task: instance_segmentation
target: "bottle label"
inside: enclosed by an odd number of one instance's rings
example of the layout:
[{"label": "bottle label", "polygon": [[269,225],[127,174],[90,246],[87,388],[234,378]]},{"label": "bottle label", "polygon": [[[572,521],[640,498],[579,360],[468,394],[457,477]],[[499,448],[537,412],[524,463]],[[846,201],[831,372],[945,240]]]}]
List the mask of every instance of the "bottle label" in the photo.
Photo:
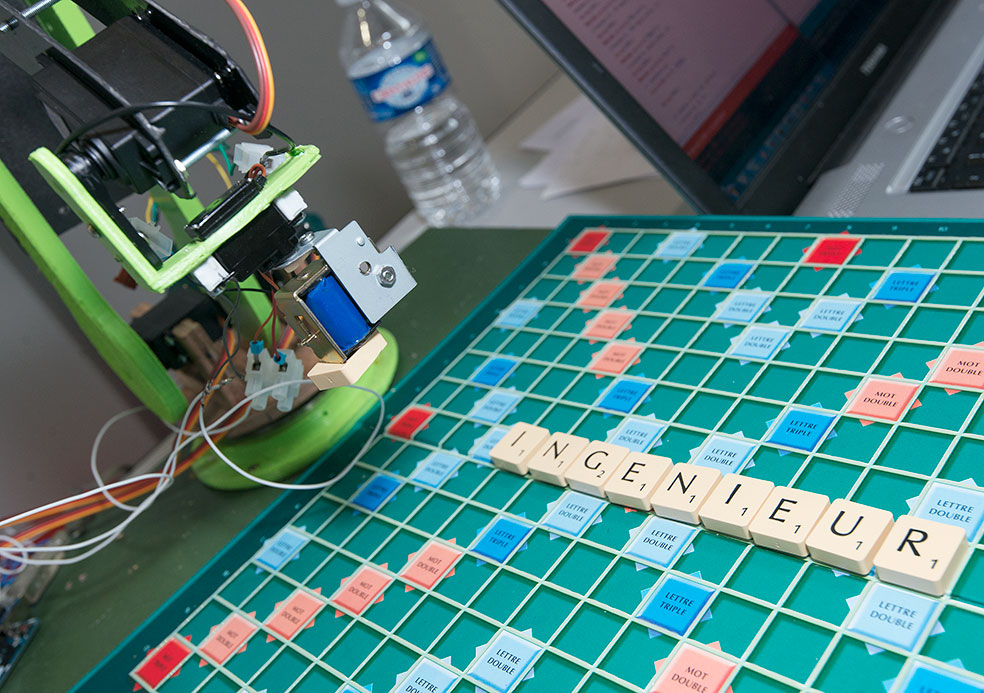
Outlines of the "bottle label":
[{"label": "bottle label", "polygon": [[371,118],[377,122],[392,119],[429,101],[442,92],[450,82],[450,77],[432,41],[428,40],[424,45],[397,64],[370,75],[352,80],[354,86]]}]

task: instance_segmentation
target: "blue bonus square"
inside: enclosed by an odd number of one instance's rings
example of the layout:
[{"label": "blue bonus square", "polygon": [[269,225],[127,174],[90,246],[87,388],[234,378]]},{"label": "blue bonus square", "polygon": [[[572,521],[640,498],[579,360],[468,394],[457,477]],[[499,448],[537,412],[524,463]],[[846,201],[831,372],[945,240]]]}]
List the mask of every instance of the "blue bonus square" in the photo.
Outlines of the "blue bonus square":
[{"label": "blue bonus square", "polygon": [[459,468],[462,460],[457,456],[441,452],[434,452],[419,463],[410,478],[426,485],[437,487]]},{"label": "blue bonus square", "polygon": [[933,281],[933,274],[925,272],[907,271],[896,270],[889,273],[882,281],[873,298],[888,301],[913,302],[918,301]]},{"label": "blue bonus square", "polygon": [[546,527],[578,536],[591,524],[606,503],[603,499],[577,492],[571,490],[557,502],[541,523]]},{"label": "blue bonus square", "polygon": [[522,396],[515,392],[497,391],[491,391],[475,403],[469,415],[473,418],[493,423],[497,423],[510,413]]},{"label": "blue bonus square", "polygon": [[492,428],[475,443],[468,455],[474,459],[488,463],[491,463],[490,453],[492,449],[507,433],[507,429]]},{"label": "blue bonus square", "polygon": [[522,679],[541,651],[540,647],[524,639],[505,631],[500,631],[474,664],[468,673],[474,678],[498,693],[507,693]]},{"label": "blue bonus square", "polygon": [[473,382],[486,385],[492,387],[499,385],[502,380],[514,369],[517,364],[517,360],[499,357],[494,357],[486,361],[475,373],[471,378]]},{"label": "blue bonus square", "polygon": [[278,570],[300,550],[308,541],[306,537],[289,529],[284,529],[272,539],[267,542],[256,560],[262,564],[273,570]]},{"label": "blue bonus square", "polygon": [[654,446],[665,429],[667,425],[658,422],[627,418],[613,431],[609,435],[606,442],[627,448],[631,451],[646,453]]},{"label": "blue bonus square", "polygon": [[625,413],[630,413],[649,391],[652,386],[651,384],[632,380],[616,380],[604,393],[597,404],[598,407]]},{"label": "blue bonus square", "polygon": [[870,583],[871,587],[860,603],[857,611],[847,630],[911,651],[932,619],[938,601],[880,583]]},{"label": "blue bonus square", "polygon": [[483,533],[473,548],[475,552],[487,558],[501,563],[505,561],[515,548],[519,546],[531,531],[531,527],[506,518],[500,517]]},{"label": "blue bonus square", "polygon": [[911,671],[905,686],[901,689],[902,693],[984,693],[984,686],[965,679],[954,674],[933,668],[923,664],[917,663]]},{"label": "blue bonus square", "polygon": [[712,590],[697,583],[680,578],[670,577],[663,582],[640,613],[640,618],[675,633],[682,635],[690,628],[710,598]]},{"label": "blue bonus square", "polygon": [[733,345],[729,353],[733,356],[766,360],[773,356],[786,342],[792,330],[782,328],[759,326],[753,326],[745,329],[744,333],[732,339]]},{"label": "blue bonus square", "polygon": [[821,412],[799,409],[791,409],[786,411],[774,427],[767,441],[805,451],[813,451],[824,439],[834,420],[834,415]]},{"label": "blue bonus square", "polygon": [[721,321],[743,323],[748,323],[755,319],[763,309],[770,298],[769,294],[749,292],[736,292],[721,303],[714,318]]},{"label": "blue bonus square", "polygon": [[653,563],[668,568],[691,541],[696,533],[696,528],[659,517],[651,517],[637,535],[626,551],[626,555]]},{"label": "blue bonus square", "polygon": [[447,693],[458,679],[457,675],[427,659],[422,659],[415,665],[403,680],[402,684],[393,693],[421,693],[425,691],[429,693]]},{"label": "blue bonus square", "polygon": [[679,231],[671,234],[660,243],[655,253],[655,257],[660,258],[682,258],[687,256],[700,246],[706,236],[705,233],[694,231]]},{"label": "blue bonus square", "polygon": [[391,477],[383,475],[376,475],[367,483],[353,500],[353,504],[370,511],[375,511],[385,503],[399,486],[400,482]]},{"label": "blue bonus square", "polygon": [[747,462],[756,444],[716,435],[710,438],[691,462],[695,465],[717,469],[723,474],[740,472]]},{"label": "blue bonus square", "polygon": [[727,288],[729,289],[737,287],[751,271],[752,267],[751,263],[725,262],[717,265],[707,276],[704,281],[702,286],[716,288]]},{"label": "blue bonus square", "polygon": [[808,310],[800,326],[802,329],[813,330],[841,331],[853,321],[861,305],[861,301],[841,299],[818,299]]},{"label": "blue bonus square", "polygon": [[984,520],[984,490],[970,488],[936,481],[933,483],[914,513],[918,517],[953,525],[964,529],[969,540],[974,541]]},{"label": "blue bonus square", "polygon": [[524,326],[537,315],[542,305],[541,302],[533,300],[517,300],[510,306],[503,311],[496,320],[494,324],[501,327],[507,327],[520,328]]}]

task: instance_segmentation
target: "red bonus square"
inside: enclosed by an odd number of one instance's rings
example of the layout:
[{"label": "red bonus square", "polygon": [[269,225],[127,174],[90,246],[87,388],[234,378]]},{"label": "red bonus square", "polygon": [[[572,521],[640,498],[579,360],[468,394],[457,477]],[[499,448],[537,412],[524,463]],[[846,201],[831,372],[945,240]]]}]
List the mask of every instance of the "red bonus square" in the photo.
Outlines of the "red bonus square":
[{"label": "red bonus square", "polygon": [[834,238],[826,238],[818,240],[806,257],[806,262],[812,264],[825,264],[836,265],[843,264],[853,253],[861,239],[853,237],[838,237]]},{"label": "red bonus square", "polygon": [[134,673],[137,679],[151,688],[155,688],[176,670],[191,653],[191,648],[183,641],[177,638],[172,638],[150,655],[147,659]]},{"label": "red bonus square", "polygon": [[416,432],[421,429],[434,414],[431,410],[419,407],[410,407],[398,416],[392,421],[387,429],[387,433],[392,436],[407,439],[411,439]]},{"label": "red bonus square", "polygon": [[607,241],[611,233],[601,229],[586,229],[579,234],[571,243],[568,249],[569,253],[590,253],[595,251]]}]

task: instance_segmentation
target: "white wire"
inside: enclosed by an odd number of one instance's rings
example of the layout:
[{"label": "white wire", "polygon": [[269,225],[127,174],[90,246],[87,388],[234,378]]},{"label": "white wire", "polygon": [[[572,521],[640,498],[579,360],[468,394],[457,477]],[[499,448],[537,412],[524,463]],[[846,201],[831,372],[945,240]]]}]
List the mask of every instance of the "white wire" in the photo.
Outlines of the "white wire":
[{"label": "white wire", "polygon": [[129,416],[144,410],[146,408],[142,406],[129,409],[119,413],[109,419],[102,427],[97,434],[91,449],[90,458],[90,469],[99,489],[106,500],[119,509],[130,512],[135,511],[137,506],[129,505],[118,500],[104,488],[105,484],[98,470],[97,463],[97,458],[100,445],[103,438],[108,430],[117,422]]},{"label": "white wire", "polygon": [[[373,395],[379,400],[380,407],[378,418],[372,433],[366,442],[345,468],[334,477],[326,482],[310,484],[289,484],[263,479],[248,472],[237,465],[223,453],[212,439],[210,433],[204,424],[203,411],[199,409],[199,423],[201,435],[216,456],[234,471],[249,480],[262,485],[283,490],[312,490],[328,488],[349,472],[357,460],[361,458],[378,434],[385,417],[385,404],[380,394],[372,389],[355,385],[344,386],[367,392]],[[305,381],[299,380],[279,384],[274,387],[282,387]],[[265,391],[261,390],[250,397],[256,397]],[[242,400],[236,407],[242,406],[247,400]]]},{"label": "white wire", "polygon": [[[148,473],[110,484],[104,484],[98,474],[94,453],[90,458],[93,474],[99,486],[91,490],[20,514],[2,521],[2,525],[12,525],[36,513],[59,506],[65,503],[101,494],[112,502],[116,500],[108,491],[146,479],[157,479],[157,484],[152,492],[137,506],[113,503],[129,514],[119,524],[101,534],[73,544],[57,546],[27,546],[13,537],[0,534],[0,541],[6,540],[15,547],[0,546],[0,557],[16,561],[20,564],[15,571],[20,572],[29,565],[65,565],[79,562],[95,554],[120,536],[127,527],[151,505],[161,493],[172,484],[179,452],[199,438],[203,438],[217,456],[233,470],[256,483],[276,488],[307,490],[327,488],[346,475],[374,441],[382,426],[385,416],[385,404],[380,394],[372,389],[355,385],[345,386],[367,392],[375,396],[380,404],[378,419],[371,435],[353,459],[331,480],[317,484],[284,484],[259,478],[240,468],[219,450],[211,435],[231,429],[243,423],[247,417],[243,417],[226,426],[220,426],[237,411],[259,397],[281,387],[309,382],[306,380],[295,380],[276,384],[260,390],[241,400],[212,424],[205,426],[203,412],[199,412],[199,430],[176,436],[174,446],[164,463],[161,472]],[[142,409],[135,408],[116,415],[105,424],[97,436],[94,446],[95,451],[109,427],[121,419]],[[27,554],[77,551],[87,548],[86,552],[63,558],[31,558]],[[179,431],[184,431],[195,405],[204,396],[202,392],[191,401],[182,419]]]}]

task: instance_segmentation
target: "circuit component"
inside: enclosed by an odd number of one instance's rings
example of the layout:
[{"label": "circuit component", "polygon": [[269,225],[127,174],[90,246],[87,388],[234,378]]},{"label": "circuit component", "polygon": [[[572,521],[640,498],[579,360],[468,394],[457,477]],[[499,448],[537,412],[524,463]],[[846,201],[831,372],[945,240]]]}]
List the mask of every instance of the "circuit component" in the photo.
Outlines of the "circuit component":
[{"label": "circuit component", "polygon": [[30,618],[20,622],[0,627],[0,686],[2,686],[11,671],[35,635],[39,623],[37,618]]}]

